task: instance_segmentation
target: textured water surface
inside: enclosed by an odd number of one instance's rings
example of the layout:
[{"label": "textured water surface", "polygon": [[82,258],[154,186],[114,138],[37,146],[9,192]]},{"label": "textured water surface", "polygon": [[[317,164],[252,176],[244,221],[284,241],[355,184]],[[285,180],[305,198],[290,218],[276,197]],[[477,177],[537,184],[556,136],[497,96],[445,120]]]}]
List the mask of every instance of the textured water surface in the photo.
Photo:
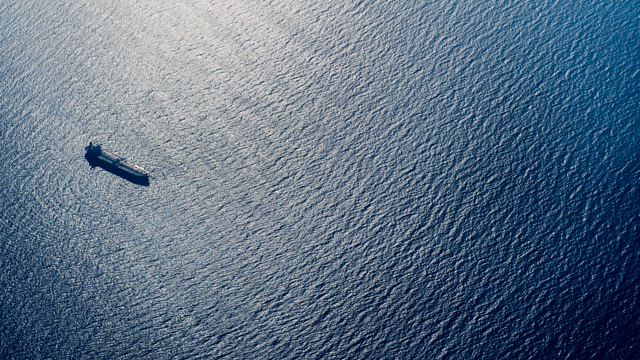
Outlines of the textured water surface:
[{"label": "textured water surface", "polygon": [[[256,1],[34,1],[0,3],[0,357],[10,359],[124,359],[203,358],[420,359],[636,358],[640,350],[640,177],[639,8],[634,1],[603,2],[501,1]],[[137,186],[103,170],[91,168],[82,155],[90,140],[152,172],[150,187]]]}]

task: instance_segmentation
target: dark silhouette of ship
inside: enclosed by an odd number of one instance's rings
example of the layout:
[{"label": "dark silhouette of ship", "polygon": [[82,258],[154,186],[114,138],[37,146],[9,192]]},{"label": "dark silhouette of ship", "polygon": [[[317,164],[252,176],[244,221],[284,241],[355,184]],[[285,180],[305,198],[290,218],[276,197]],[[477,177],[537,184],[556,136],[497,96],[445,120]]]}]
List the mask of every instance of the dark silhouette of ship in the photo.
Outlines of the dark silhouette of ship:
[{"label": "dark silhouette of ship", "polygon": [[146,186],[149,186],[149,174],[145,169],[111,153],[102,150],[101,145],[94,145],[91,143],[85,148],[86,152],[85,157],[92,167],[100,167],[133,183]]}]

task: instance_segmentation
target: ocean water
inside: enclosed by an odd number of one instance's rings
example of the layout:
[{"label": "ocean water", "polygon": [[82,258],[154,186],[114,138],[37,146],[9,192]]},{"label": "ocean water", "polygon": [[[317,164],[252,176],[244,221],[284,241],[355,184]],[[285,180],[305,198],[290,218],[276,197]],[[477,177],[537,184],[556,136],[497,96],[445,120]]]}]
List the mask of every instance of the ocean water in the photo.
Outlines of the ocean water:
[{"label": "ocean water", "polygon": [[[34,0],[0,2],[0,359],[640,359],[640,7],[637,1],[444,0],[440,1],[229,1]],[[151,186],[138,186],[88,164],[82,155],[90,140],[152,172]]]}]

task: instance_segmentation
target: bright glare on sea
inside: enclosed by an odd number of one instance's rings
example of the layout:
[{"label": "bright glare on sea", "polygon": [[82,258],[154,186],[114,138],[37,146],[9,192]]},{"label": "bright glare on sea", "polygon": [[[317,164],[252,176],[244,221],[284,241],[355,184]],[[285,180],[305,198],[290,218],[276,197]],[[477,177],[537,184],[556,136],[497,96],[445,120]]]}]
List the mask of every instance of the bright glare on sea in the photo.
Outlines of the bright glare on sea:
[{"label": "bright glare on sea", "polygon": [[[640,359],[640,7],[637,1],[431,0],[366,1],[118,0],[0,1],[0,359]],[[91,141],[151,172],[151,186],[140,186],[86,163],[83,149]]]}]

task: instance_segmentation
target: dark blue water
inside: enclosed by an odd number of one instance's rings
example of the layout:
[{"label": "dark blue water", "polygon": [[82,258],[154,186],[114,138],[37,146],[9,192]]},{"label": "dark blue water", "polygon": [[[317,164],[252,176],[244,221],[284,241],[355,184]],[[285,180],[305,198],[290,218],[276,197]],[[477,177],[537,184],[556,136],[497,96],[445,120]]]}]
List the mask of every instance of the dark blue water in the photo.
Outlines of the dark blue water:
[{"label": "dark blue water", "polygon": [[[0,358],[7,359],[328,359],[634,359],[640,355],[640,5],[634,1],[341,1],[318,2],[304,1],[48,1],[0,3]],[[137,186],[103,170],[91,168],[82,155],[89,140],[148,169],[153,175],[150,187]]]}]

